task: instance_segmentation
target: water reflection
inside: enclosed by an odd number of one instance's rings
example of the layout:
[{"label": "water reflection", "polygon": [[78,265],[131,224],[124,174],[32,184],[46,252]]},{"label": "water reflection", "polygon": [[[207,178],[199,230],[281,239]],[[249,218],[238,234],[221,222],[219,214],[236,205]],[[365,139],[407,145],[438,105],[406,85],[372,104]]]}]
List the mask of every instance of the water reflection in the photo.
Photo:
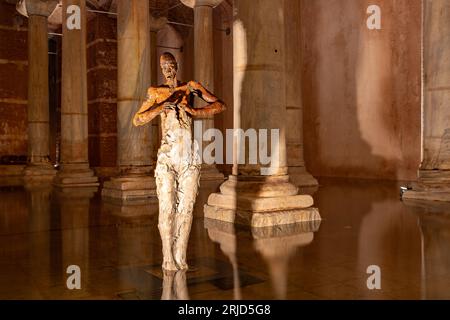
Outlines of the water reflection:
[{"label": "water reflection", "polygon": [[421,274],[422,296],[423,299],[450,299],[450,204],[446,203],[418,201],[412,200],[405,201],[406,205],[414,209],[419,217],[419,226],[421,231],[422,241],[422,270]]},{"label": "water reflection", "polygon": [[267,228],[253,229],[252,233],[254,240],[254,247],[262,256],[268,266],[272,284],[277,299],[286,299],[287,291],[287,286],[289,263],[292,257],[299,248],[307,246],[313,242],[314,238],[314,233],[318,231],[320,226],[320,221],[312,221],[303,223]]},{"label": "water reflection", "polygon": [[160,300],[189,300],[189,297],[187,285],[186,270],[175,271],[171,271],[163,270],[163,292]]},{"label": "water reflection", "polygon": [[208,230],[208,234],[211,240],[219,244],[222,251],[229,259],[233,269],[234,291],[234,300],[242,300],[237,253],[238,245],[248,245],[252,243],[256,251],[261,254],[267,265],[276,299],[286,299],[289,263],[297,249],[308,245],[312,243],[314,238],[314,233],[318,231],[320,227],[320,221],[307,222],[295,224],[261,228],[243,229],[237,230],[234,224],[209,219],[205,219],[205,226]]}]

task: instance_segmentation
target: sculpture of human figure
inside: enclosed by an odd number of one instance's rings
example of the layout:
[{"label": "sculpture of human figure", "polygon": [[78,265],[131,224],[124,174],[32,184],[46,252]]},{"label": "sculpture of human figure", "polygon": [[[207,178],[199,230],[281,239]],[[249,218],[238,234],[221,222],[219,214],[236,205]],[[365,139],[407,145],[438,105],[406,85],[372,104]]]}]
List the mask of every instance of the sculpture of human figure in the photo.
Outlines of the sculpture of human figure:
[{"label": "sculpture of human figure", "polygon": [[[167,82],[162,86],[149,88],[146,100],[134,117],[133,122],[134,126],[142,126],[147,124],[157,116],[161,115],[162,137],[161,146],[158,152],[158,157],[155,172],[157,191],[159,202],[159,217],[158,226],[162,240],[163,260],[162,269],[167,270],[187,270],[186,253],[193,216],[193,210],[198,191],[200,177],[201,161],[198,144],[193,138],[192,130],[193,118],[202,118],[209,117],[224,111],[226,107],[223,102],[203,87],[200,83],[193,81],[186,83],[179,82],[177,78],[178,64],[173,55],[165,52],[160,58],[161,70]],[[208,103],[203,108],[192,108],[192,102],[194,95]]]}]

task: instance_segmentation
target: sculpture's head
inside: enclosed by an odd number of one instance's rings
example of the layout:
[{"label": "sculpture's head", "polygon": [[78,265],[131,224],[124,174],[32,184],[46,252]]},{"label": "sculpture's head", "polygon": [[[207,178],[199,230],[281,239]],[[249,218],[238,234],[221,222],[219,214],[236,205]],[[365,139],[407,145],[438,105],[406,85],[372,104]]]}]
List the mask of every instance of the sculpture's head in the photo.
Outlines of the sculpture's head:
[{"label": "sculpture's head", "polygon": [[176,79],[175,78],[178,70],[178,64],[174,56],[170,53],[167,52],[162,55],[160,59],[160,63],[163,75],[164,75],[167,81]]}]

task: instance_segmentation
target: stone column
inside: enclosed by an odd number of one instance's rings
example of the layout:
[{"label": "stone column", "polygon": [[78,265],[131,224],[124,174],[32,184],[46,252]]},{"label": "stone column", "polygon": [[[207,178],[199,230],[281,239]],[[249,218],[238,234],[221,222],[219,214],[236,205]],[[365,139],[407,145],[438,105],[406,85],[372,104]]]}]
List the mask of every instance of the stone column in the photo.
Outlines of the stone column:
[{"label": "stone column", "polygon": [[32,0],[18,2],[17,10],[24,15],[28,16],[28,110],[28,164],[24,171],[24,177],[26,181],[35,180],[52,180],[56,172],[49,159],[49,100],[48,51],[48,24],[47,20],[58,4],[57,0],[50,1]]},{"label": "stone column", "polygon": [[422,162],[419,172],[419,182],[414,185],[412,190],[403,194],[403,199],[417,199],[439,201],[450,201],[450,109],[447,104],[450,99],[450,45],[450,2],[443,0],[436,0],[432,1],[424,1],[423,50],[423,141]]},{"label": "stone column", "polygon": [[[86,4],[85,0],[63,0],[62,3],[62,82],[61,95],[62,99],[61,114],[61,168],[55,179],[55,184],[60,187],[98,187],[98,180],[89,166],[88,153],[88,117],[87,84],[86,39]],[[78,29],[76,25],[77,13],[77,8],[80,8],[80,28]],[[68,20],[74,24],[67,23]],[[72,29],[68,29],[69,24]]]},{"label": "stone column", "polygon": [[301,24],[300,19],[300,0],[284,0],[285,6],[285,35],[286,39],[285,46],[285,69],[286,83],[285,87],[286,91],[287,127],[290,129],[286,131],[287,147],[288,170],[292,183],[300,187],[306,187],[317,186],[318,182],[306,169],[304,159],[303,124],[303,111],[301,89],[301,56],[300,33]]},{"label": "stone column", "polygon": [[[194,80],[200,83],[211,92],[214,92],[214,61],[213,20],[213,9],[220,4],[223,0],[180,0],[183,4],[194,9]],[[202,164],[201,180],[224,180],[223,174],[219,172],[215,165],[210,165]],[[214,118],[206,118],[208,119],[197,120],[197,124],[202,124],[202,134],[209,129],[214,128]],[[196,99],[196,107],[200,106],[203,102]]]},{"label": "stone column", "polygon": [[[158,80],[158,68],[160,68],[159,57],[157,51],[157,35],[159,31],[165,27],[168,21],[166,17],[155,18],[152,16],[150,16],[150,37],[151,55],[150,53],[151,61],[151,86],[156,87],[159,85]],[[160,124],[160,117],[155,118],[151,123],[152,129],[152,160],[155,164],[157,160],[157,155],[160,144],[161,139]]]},{"label": "stone column", "polygon": [[[233,175],[220,187],[221,193],[216,193],[211,195],[205,208],[205,217],[215,219],[260,227],[314,220],[321,220],[317,209],[311,208],[314,200],[308,195],[297,195],[298,188],[289,182],[286,154],[286,122],[285,61],[284,5],[283,1],[261,0],[256,4],[253,0],[235,0],[235,12],[233,29],[234,53],[234,128],[246,131],[250,139],[235,139],[235,154],[234,158]],[[271,147],[272,160],[266,165],[260,151],[257,162],[248,153],[257,154],[264,145]],[[258,134],[263,135],[262,129],[269,131],[268,136],[279,131],[279,137],[270,139],[271,143],[264,138],[258,138]],[[251,134],[252,130],[256,130],[256,134]]]},{"label": "stone column", "polygon": [[128,1],[118,1],[117,6],[118,19],[117,23],[118,53],[118,102],[117,106],[118,138],[118,164],[120,171],[120,176],[112,179],[104,184],[102,195],[106,197],[128,200],[148,198],[156,195],[156,187],[153,175],[151,126],[147,126],[138,128],[133,126],[132,119],[146,97],[147,91],[151,84],[150,22],[149,1],[145,0],[132,0]]}]

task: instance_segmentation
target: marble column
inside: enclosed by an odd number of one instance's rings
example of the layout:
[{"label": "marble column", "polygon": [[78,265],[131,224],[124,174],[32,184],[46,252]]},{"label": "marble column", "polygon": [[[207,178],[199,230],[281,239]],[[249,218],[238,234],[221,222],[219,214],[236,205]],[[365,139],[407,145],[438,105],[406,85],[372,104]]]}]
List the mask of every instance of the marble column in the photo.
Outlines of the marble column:
[{"label": "marble column", "polygon": [[403,199],[417,199],[437,201],[450,201],[450,109],[447,104],[450,99],[450,45],[450,2],[443,0],[436,0],[432,1],[424,1],[423,50],[423,141],[422,162],[419,172],[419,180],[413,187],[413,189],[403,194]]},{"label": "marble column", "polygon": [[[159,31],[163,29],[166,25],[169,20],[165,17],[161,17],[157,18],[150,16],[150,38],[151,55],[150,53],[151,61],[151,86],[156,87],[159,85],[158,80],[158,69],[160,68],[159,61],[159,57],[157,51],[157,35]],[[152,130],[152,159],[153,163],[156,163],[158,150],[160,146],[161,137],[162,133],[160,131],[160,117],[158,117],[151,122]]]},{"label": "marble column", "polygon": [[[313,199],[310,195],[298,195],[298,188],[289,181],[286,153],[286,138],[287,122],[285,82],[285,48],[284,5],[283,1],[261,0],[256,4],[251,0],[235,0],[233,29],[234,53],[234,128],[246,131],[253,129],[261,134],[265,130],[269,131],[268,136],[279,131],[279,137],[269,141],[259,138],[256,144],[257,134],[252,143],[246,143],[235,134],[235,151],[233,174],[220,188],[221,192],[210,195],[205,210],[205,217],[257,227],[262,227],[308,221],[321,219],[318,210],[312,207]],[[260,151],[257,162],[248,153],[258,153],[266,143],[271,151],[272,160],[266,165]],[[241,154],[245,150],[245,157]]]},{"label": "marble column", "polygon": [[[213,20],[213,9],[220,4],[223,0],[180,0],[185,5],[194,9],[194,80],[200,83],[211,92],[214,92],[214,61]],[[224,180],[224,175],[218,171],[217,167],[213,163],[212,165],[202,164],[201,180]],[[204,118],[195,122],[202,125],[202,135],[209,129],[215,128],[214,123],[214,118]],[[201,106],[204,102],[196,98],[195,107]],[[204,144],[203,148],[208,144]]]},{"label": "marble column", "polygon": [[[86,50],[86,0],[62,0],[62,53],[61,124],[61,168],[55,179],[55,185],[62,188],[69,187],[91,187],[95,188],[99,185],[98,180],[89,166],[88,151],[88,115],[87,92],[87,73]],[[72,8],[80,8],[80,28],[69,29],[67,25],[72,26],[68,21],[76,21],[77,10],[67,12],[71,6],[77,6]]]},{"label": "marble column", "polygon": [[284,0],[285,6],[285,35],[286,39],[285,46],[285,69],[286,83],[285,87],[286,91],[287,129],[286,135],[288,167],[289,175],[292,183],[300,187],[311,187],[318,186],[318,182],[307,170],[305,166],[304,157],[303,126],[303,111],[301,89],[301,56],[300,33],[301,23],[300,18],[300,1],[296,0]]},{"label": "marble column", "polygon": [[50,161],[49,142],[49,82],[48,67],[49,63],[48,56],[48,17],[55,9],[59,1],[26,0],[18,3],[17,10],[22,14],[28,17],[28,106],[27,110],[28,116],[28,164],[24,171],[24,177],[26,181],[40,180],[51,180],[55,177],[56,172]]},{"label": "marble column", "polygon": [[153,176],[152,149],[152,126],[133,127],[132,120],[133,116],[146,98],[147,91],[151,84],[151,72],[150,21],[149,0],[132,0],[130,1],[117,1],[117,8],[118,17],[117,24],[118,52],[118,103],[117,107],[118,135],[118,164],[120,171],[120,175],[105,183],[102,193],[104,197],[132,200],[148,198],[156,195],[156,184]]}]

